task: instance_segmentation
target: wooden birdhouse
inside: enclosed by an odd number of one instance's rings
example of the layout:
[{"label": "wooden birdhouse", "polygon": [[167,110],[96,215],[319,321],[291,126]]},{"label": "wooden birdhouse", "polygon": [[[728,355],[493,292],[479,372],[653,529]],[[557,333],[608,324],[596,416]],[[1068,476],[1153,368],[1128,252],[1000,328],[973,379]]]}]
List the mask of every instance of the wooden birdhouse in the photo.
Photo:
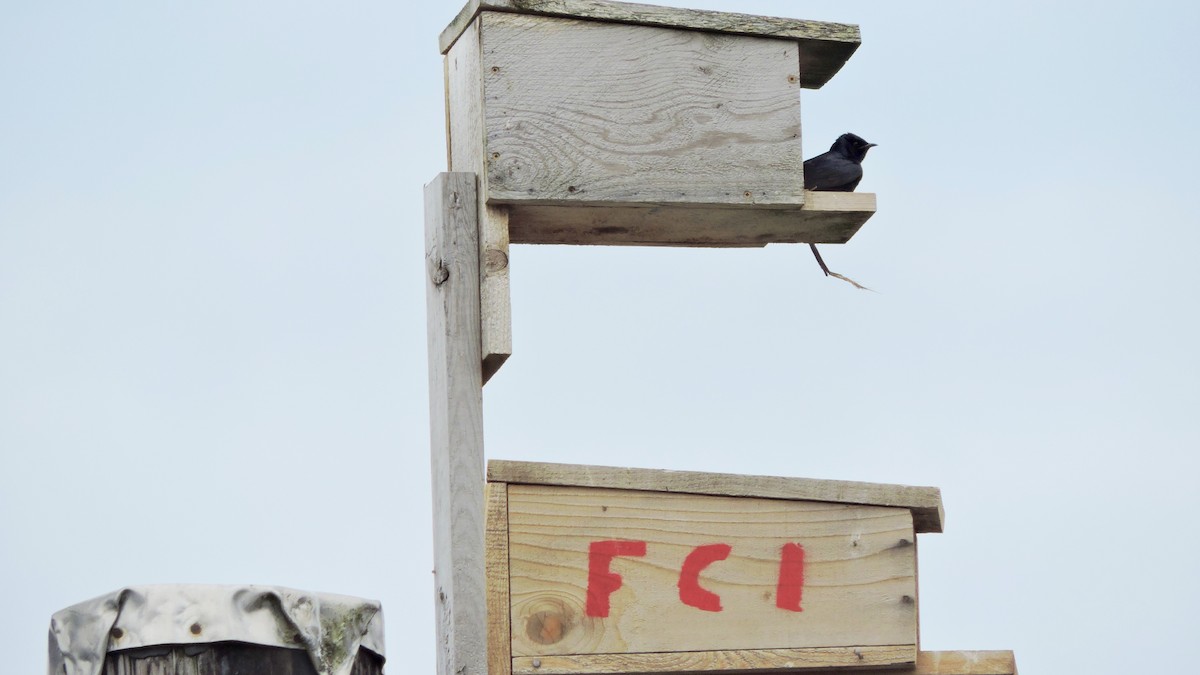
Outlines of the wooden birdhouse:
[{"label": "wooden birdhouse", "polygon": [[779,671],[812,668],[884,668],[910,666],[918,661],[916,533],[942,531],[942,506],[937,488],[671,471],[492,461],[488,468],[487,544],[490,675],[561,675],[676,672],[693,673]]},{"label": "wooden birdhouse", "polygon": [[[942,531],[941,493],[935,488],[805,479],[495,461],[488,464],[486,497],[477,489],[483,466],[481,387],[512,352],[507,256],[511,243],[738,247],[783,243],[845,243],[875,211],[874,194],[804,191],[800,88],[819,88],[836,73],[860,44],[857,26],[592,0],[471,0],[440,37],[445,61],[449,166],[425,189],[439,672],[445,675],[593,675],[821,673],[881,669],[918,675],[1016,675],[1012,652],[922,652],[918,644],[917,533]],[[479,510],[485,511],[484,538],[479,538]]]},{"label": "wooden birdhouse", "polygon": [[874,194],[804,191],[800,88],[820,88],[839,70],[861,42],[857,26],[594,0],[471,0],[439,38],[445,60],[449,171],[477,176],[482,372],[486,383],[512,352],[508,267],[510,243],[746,247],[778,243],[846,243],[875,211]]},{"label": "wooden birdhouse", "polygon": [[479,197],[496,219],[507,219],[507,241],[492,237],[496,251],[514,243],[716,246],[760,246],[775,242],[845,243],[875,210],[874,195],[859,193],[813,193],[804,191],[800,89],[821,87],[837,72],[861,42],[857,26],[591,0],[472,0],[441,36],[440,46],[446,57],[450,170],[479,174]]}]

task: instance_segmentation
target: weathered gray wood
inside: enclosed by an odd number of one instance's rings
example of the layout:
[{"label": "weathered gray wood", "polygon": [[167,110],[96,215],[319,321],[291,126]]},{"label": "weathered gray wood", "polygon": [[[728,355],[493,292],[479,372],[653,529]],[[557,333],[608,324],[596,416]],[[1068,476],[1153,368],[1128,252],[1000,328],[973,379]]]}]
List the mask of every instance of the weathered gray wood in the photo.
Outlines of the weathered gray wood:
[{"label": "weathered gray wood", "polygon": [[[317,671],[305,651],[300,650],[232,642],[159,646],[110,652],[105,659],[104,675],[227,675],[231,674],[262,675],[316,675]],[[383,659],[369,650],[360,648],[350,675],[382,675]]]},{"label": "weathered gray wood", "polygon": [[799,44],[800,84],[806,88],[819,88],[836,74],[861,43],[859,28],[854,25],[679,8],[596,0],[471,0],[440,35],[439,46],[441,53],[446,53],[480,11],[508,12],[687,29],[732,34],[791,39]]},{"label": "weathered gray wood", "polygon": [[484,11],[481,21],[486,179],[481,192],[489,204],[547,204],[551,205],[677,203],[697,206],[764,205],[801,205],[803,198],[797,44],[753,37]]},{"label": "weathered gray wood", "polygon": [[[481,316],[481,355],[484,384],[501,367],[511,353],[511,312],[508,262],[509,256],[508,212],[504,206],[489,206],[480,199],[478,216],[480,225],[479,245]],[[472,23],[445,59],[449,167],[451,171],[472,172],[482,177],[485,171],[482,89],[479,27],[477,21]]]},{"label": "weathered gray wood", "polygon": [[425,188],[428,334],[435,578],[437,615],[438,675],[486,675],[486,616],[484,542],[482,384],[479,356],[480,344],[478,212],[474,173],[442,173]]},{"label": "weathered gray wood", "polygon": [[487,469],[487,481],[520,484],[589,487],[681,493],[804,500],[907,508],[912,512],[915,532],[941,532],[944,516],[939,488],[813,479],[632,468],[609,467],[495,460],[490,460]]},{"label": "weathered gray wood", "polygon": [[873,193],[807,192],[803,208],[700,208],[675,205],[614,207],[520,205],[511,207],[509,215],[509,233],[512,243],[539,244],[646,245],[722,247],[744,247],[763,246],[768,243],[846,243],[876,211],[876,199]]}]

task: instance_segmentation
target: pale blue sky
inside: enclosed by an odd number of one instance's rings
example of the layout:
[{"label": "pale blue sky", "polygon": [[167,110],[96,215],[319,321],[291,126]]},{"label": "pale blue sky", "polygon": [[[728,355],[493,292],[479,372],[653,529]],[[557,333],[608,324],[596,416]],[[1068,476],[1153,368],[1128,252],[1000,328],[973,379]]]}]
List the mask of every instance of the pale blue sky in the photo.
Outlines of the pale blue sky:
[{"label": "pale blue sky", "polygon": [[[847,247],[824,247],[830,266],[880,291],[870,294],[822,277],[805,246],[725,251],[522,247],[511,253],[515,354],[484,392],[489,457],[937,485],[944,491],[947,532],[920,538],[922,640],[926,649],[1015,649],[1023,673],[1166,672],[1197,634],[1200,410],[1196,182],[1200,9],[1195,2],[933,3],[691,0],[666,4],[861,24],[865,44],[824,90],[803,92],[804,140],[810,156],[847,130],[875,142],[860,190],[878,193],[879,212]],[[43,672],[49,614],[128,583],[270,583],[383,600],[389,651],[407,672],[434,671],[421,187],[445,167],[442,67],[435,38],[461,6],[457,2],[403,3],[5,3],[0,10],[0,349],[0,648],[10,673]]]}]

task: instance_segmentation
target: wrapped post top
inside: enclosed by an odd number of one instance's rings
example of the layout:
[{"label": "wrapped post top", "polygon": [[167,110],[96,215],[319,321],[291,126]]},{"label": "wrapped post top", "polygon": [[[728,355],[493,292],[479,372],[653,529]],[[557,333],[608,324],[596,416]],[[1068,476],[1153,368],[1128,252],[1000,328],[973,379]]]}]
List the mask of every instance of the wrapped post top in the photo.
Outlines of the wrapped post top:
[{"label": "wrapped post top", "polygon": [[52,616],[49,634],[49,675],[101,675],[108,653],[146,647],[236,642],[306,651],[319,675],[349,675],[360,647],[384,657],[383,620],[379,602],[327,593],[314,593],[273,586],[155,585],[129,587],[65,608]]}]

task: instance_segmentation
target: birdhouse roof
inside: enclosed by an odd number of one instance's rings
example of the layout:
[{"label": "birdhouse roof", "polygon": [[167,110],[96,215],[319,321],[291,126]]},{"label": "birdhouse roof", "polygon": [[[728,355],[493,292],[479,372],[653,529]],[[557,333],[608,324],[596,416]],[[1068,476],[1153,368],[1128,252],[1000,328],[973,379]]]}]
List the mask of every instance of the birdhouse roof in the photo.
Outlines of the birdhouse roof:
[{"label": "birdhouse roof", "polygon": [[470,0],[439,37],[439,48],[444,55],[480,11],[504,12],[713,32],[790,40],[799,43],[801,87],[813,89],[820,88],[836,74],[861,43],[860,31],[856,25],[690,9],[598,0]]},{"label": "birdhouse roof", "polygon": [[939,488],[816,479],[682,471],[491,460],[486,468],[488,482],[634,490],[707,495],[814,501],[905,508],[912,512],[914,528],[917,533],[942,531],[944,515]]}]

